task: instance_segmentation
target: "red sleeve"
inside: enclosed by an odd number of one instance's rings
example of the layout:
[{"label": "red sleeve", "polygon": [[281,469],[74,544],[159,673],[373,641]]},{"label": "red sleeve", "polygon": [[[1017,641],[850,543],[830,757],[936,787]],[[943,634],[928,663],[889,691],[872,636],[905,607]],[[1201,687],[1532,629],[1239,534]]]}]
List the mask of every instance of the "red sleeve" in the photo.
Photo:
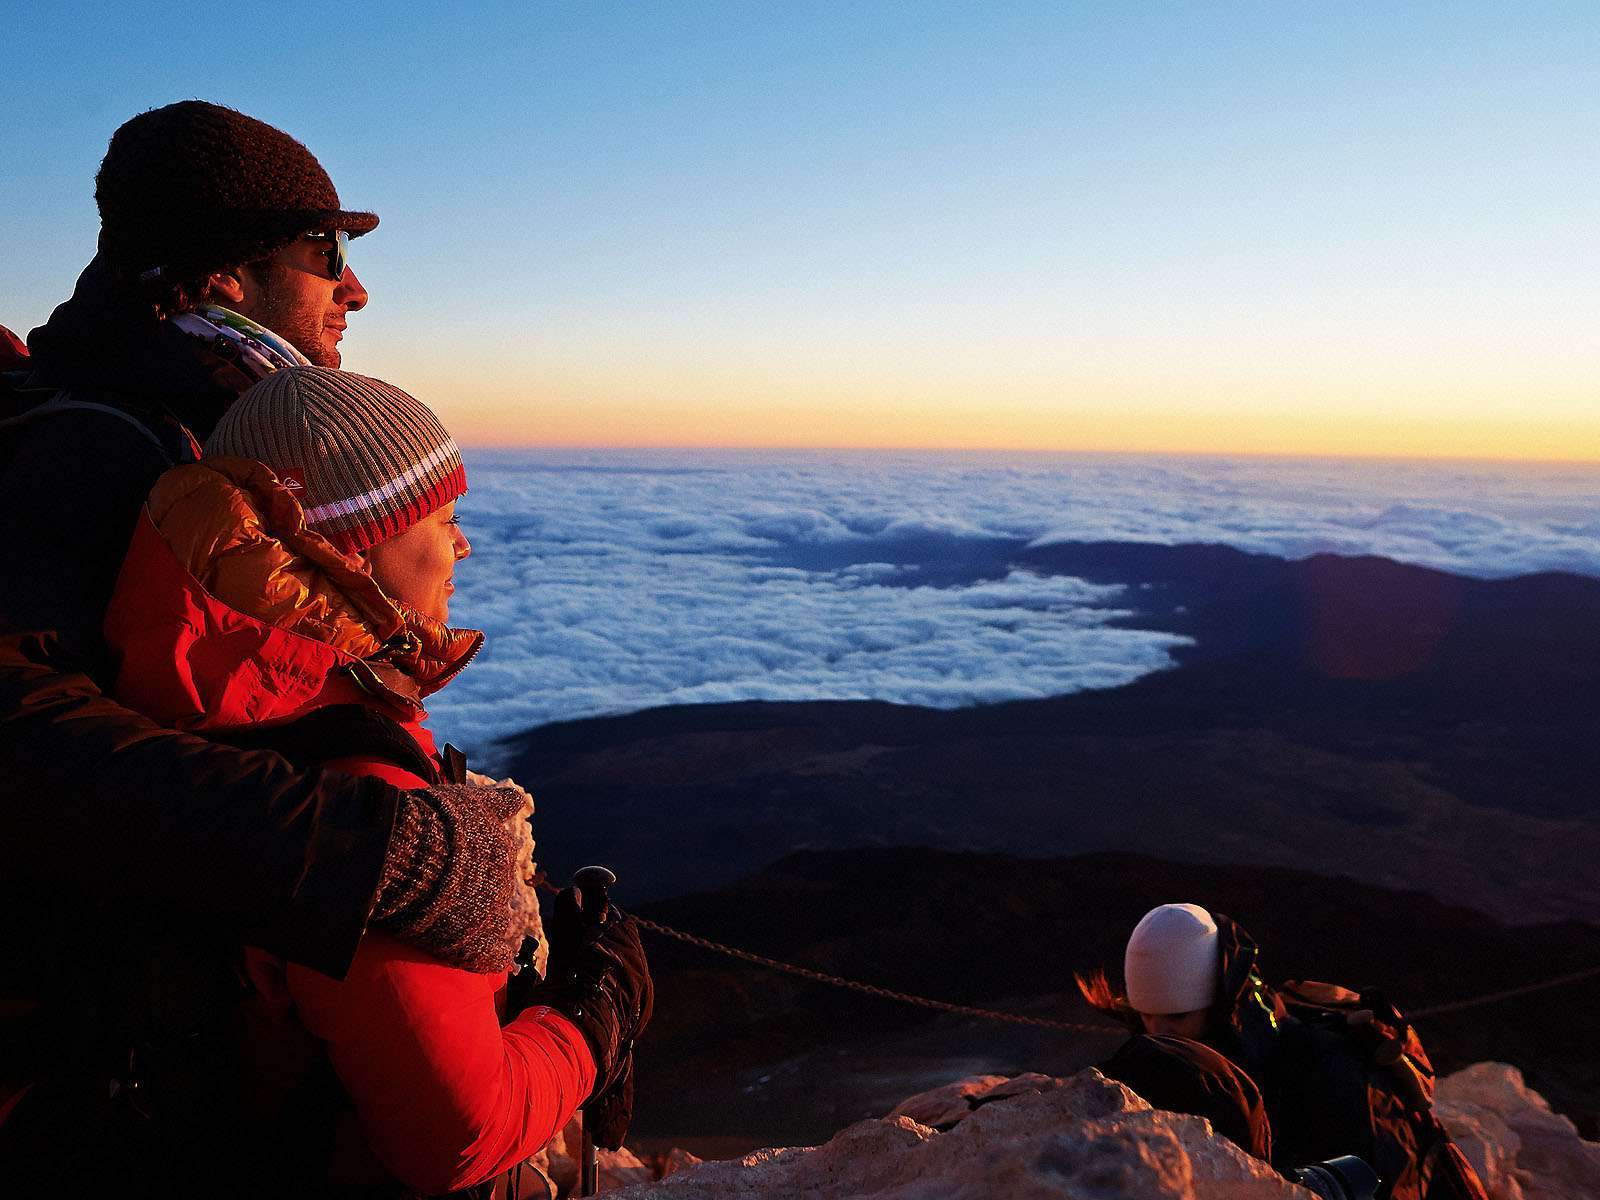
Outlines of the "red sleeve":
[{"label": "red sleeve", "polygon": [[566,1123],[593,1088],[595,1070],[591,1052],[580,1031],[564,1017],[544,1007],[528,1010],[501,1028],[494,999],[505,977],[457,970],[385,936],[367,935],[343,983],[292,962],[288,968],[288,986],[306,1028],[327,1044],[336,1072],[354,1100],[357,1115],[377,1156],[404,1184],[428,1193],[452,1190],[487,1180],[537,1151]]}]

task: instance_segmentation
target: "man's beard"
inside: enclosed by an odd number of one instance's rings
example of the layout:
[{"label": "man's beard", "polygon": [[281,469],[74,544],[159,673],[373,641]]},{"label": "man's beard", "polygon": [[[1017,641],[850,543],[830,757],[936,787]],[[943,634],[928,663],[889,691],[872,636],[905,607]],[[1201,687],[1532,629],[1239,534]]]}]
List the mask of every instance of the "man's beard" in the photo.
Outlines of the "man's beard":
[{"label": "man's beard", "polygon": [[337,344],[329,345],[325,340],[327,315],[324,311],[308,312],[303,305],[297,304],[294,290],[286,283],[296,270],[267,261],[249,266],[259,285],[258,295],[247,316],[286,340],[303,354],[314,365],[337,369],[343,361]]}]

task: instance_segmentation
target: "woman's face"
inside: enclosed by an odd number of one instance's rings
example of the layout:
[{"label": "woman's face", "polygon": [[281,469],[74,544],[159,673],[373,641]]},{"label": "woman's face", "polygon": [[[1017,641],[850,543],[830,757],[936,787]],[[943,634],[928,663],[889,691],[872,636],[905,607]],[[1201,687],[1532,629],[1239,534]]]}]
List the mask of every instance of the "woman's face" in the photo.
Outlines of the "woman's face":
[{"label": "woman's face", "polygon": [[456,563],[471,554],[471,548],[455,517],[455,501],[434,511],[396,537],[370,547],[366,552],[373,577],[388,596],[440,622],[448,620],[449,598],[454,591],[453,574]]}]

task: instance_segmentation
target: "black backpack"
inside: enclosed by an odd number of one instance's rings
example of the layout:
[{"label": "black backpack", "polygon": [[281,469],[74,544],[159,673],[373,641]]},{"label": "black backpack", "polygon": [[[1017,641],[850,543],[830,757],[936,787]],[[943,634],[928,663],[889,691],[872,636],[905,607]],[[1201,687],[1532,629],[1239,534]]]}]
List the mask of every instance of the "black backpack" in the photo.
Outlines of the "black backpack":
[{"label": "black backpack", "polygon": [[90,391],[67,392],[35,384],[26,370],[0,371],[0,435],[37,420],[68,412],[96,412],[115,418],[133,429],[156,448],[168,465],[198,460],[199,453],[195,439],[177,419],[163,410],[136,403],[126,398]]},{"label": "black backpack", "polygon": [[1483,1184],[1433,1112],[1435,1073],[1415,1029],[1401,1011],[1376,988],[1357,992],[1335,985],[1310,981],[1288,981],[1274,990],[1284,1021],[1280,1034],[1291,1061],[1280,1064],[1280,1070],[1329,1085],[1307,1090],[1313,1094],[1299,1115],[1312,1122],[1323,1120],[1333,1127],[1350,1120],[1351,1113],[1319,1112],[1315,1096],[1324,1097],[1329,1107],[1364,1106],[1367,1145],[1348,1149],[1366,1159],[1383,1180],[1378,1200],[1489,1200]]}]

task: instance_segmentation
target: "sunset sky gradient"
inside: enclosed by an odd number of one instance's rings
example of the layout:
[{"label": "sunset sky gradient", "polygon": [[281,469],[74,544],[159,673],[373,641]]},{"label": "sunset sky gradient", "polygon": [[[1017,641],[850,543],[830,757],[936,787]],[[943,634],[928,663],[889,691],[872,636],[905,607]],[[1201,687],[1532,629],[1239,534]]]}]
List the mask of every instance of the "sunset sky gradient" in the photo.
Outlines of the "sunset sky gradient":
[{"label": "sunset sky gradient", "polygon": [[1364,6],[1249,4],[662,3],[274,6],[275,22],[205,6],[6,5],[3,24],[25,48],[0,80],[0,322],[25,333],[65,296],[95,246],[92,177],[113,128],[136,111],[193,95],[233,105],[295,133],[326,163],[348,205],[378,210],[383,226],[353,246],[352,262],[374,296],[345,341],[346,367],[396,382],[435,406],[464,442],[497,445],[900,447],[1600,459],[1600,211],[1600,10],[1589,4]]}]

